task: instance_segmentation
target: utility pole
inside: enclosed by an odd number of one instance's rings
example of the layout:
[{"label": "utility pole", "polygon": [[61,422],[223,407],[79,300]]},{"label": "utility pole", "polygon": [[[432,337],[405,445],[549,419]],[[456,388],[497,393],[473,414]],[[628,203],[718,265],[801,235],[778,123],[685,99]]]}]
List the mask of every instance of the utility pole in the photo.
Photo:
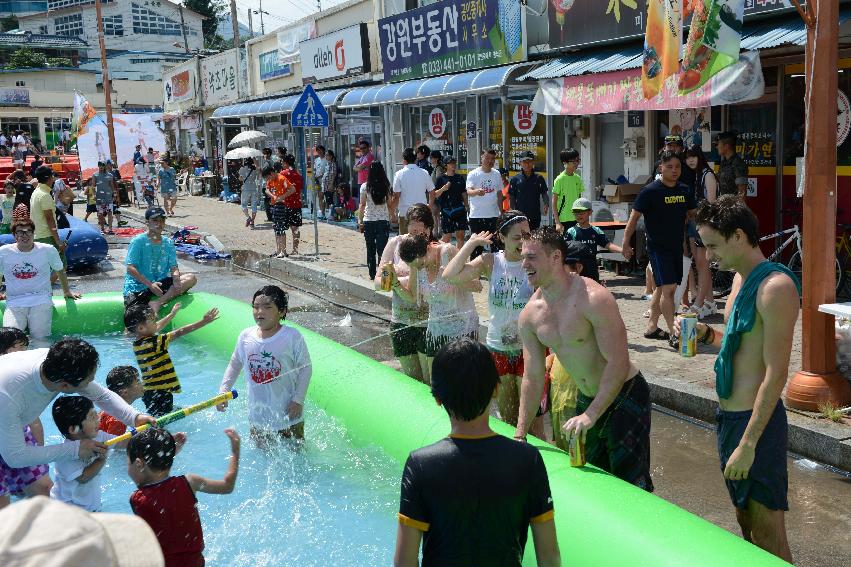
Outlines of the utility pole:
[{"label": "utility pole", "polygon": [[185,51],[187,54],[190,53],[190,49],[188,43],[186,28],[184,20],[183,9],[183,4],[178,4],[179,15],[180,17],[182,35],[184,43]]},{"label": "utility pole", "polygon": [[252,15],[252,11],[251,8],[247,8],[248,15],[248,19],[249,27],[251,38],[255,37],[254,36],[253,25]]},{"label": "utility pole", "polygon": [[259,10],[261,25],[261,34],[265,36],[265,31],[264,20],[263,15],[264,13],[262,5],[262,0],[259,0]]},{"label": "utility pole", "polygon": [[237,99],[240,99],[240,91],[239,87],[241,83],[241,72],[240,41],[239,26],[237,18],[236,4],[235,0],[230,0],[230,12],[233,34],[233,42],[236,58],[236,70],[237,78],[236,82],[237,88]]},{"label": "utility pole", "polygon": [[317,11],[320,12],[321,12],[321,0],[317,0]]},{"label": "utility pole", "polygon": [[101,5],[101,0],[95,0],[98,35],[102,67],[102,76],[107,122],[108,138],[110,154],[112,162],[117,166],[119,165],[117,154],[113,121],[111,96],[112,92],[108,69],[108,65],[106,55],[104,29]]}]

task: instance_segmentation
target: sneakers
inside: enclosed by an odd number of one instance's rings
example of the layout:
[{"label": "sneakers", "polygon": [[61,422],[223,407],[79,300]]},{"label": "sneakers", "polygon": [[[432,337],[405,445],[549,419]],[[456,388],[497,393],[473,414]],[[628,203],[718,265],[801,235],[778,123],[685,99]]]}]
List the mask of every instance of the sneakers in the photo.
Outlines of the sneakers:
[{"label": "sneakers", "polygon": [[719,312],[718,311],[714,303],[707,300],[697,311],[698,318],[701,319],[715,314]]}]

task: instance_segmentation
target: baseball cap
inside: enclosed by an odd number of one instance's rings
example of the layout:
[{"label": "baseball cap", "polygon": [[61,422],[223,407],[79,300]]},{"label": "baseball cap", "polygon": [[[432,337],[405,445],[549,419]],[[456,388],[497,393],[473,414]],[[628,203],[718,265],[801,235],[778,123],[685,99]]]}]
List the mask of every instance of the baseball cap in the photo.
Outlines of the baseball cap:
[{"label": "baseball cap", "polygon": [[453,156],[449,155],[444,158],[443,163],[446,164],[453,163],[457,163],[457,159]]},{"label": "baseball cap", "polygon": [[572,210],[579,211],[585,211],[592,210],[593,206],[590,200],[585,198],[578,198],[573,202],[572,206]]},{"label": "baseball cap", "polygon": [[531,151],[526,151],[521,154],[521,156],[520,161],[535,160],[535,154]]},{"label": "baseball cap", "polygon": [[150,207],[145,213],[145,219],[150,220],[158,218],[166,218],[166,213],[164,209],[160,207]]},{"label": "baseball cap", "polygon": [[682,146],[683,144],[683,140],[681,136],[677,135],[669,135],[665,137],[665,145],[674,143],[678,144]]},{"label": "baseball cap", "polygon": [[0,537],[0,565],[13,565],[17,567],[60,567],[84,564],[88,567],[163,567],[164,560],[158,541],[148,524],[142,519],[131,514],[90,513],[78,507],[42,496],[38,496],[14,503],[0,511],[0,523],[3,527]]}]

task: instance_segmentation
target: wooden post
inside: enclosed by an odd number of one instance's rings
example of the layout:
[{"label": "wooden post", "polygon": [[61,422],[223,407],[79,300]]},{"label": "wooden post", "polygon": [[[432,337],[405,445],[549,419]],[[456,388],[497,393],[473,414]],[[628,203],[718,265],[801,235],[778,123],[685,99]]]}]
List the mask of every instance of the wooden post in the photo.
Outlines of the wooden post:
[{"label": "wooden post", "polygon": [[102,66],[102,76],[107,122],[108,138],[111,160],[117,169],[120,165],[117,159],[117,154],[112,113],[111,88],[111,82],[109,77],[108,66],[106,55],[104,29],[100,0],[95,0],[98,35]]},{"label": "wooden post", "polygon": [[820,404],[829,401],[841,406],[851,401],[851,386],[836,370],[835,317],[818,312],[819,305],[835,302],[835,279],[836,155],[837,78],[839,13],[838,0],[809,0],[805,20],[808,28],[805,63],[805,137],[805,164],[803,222],[803,240],[802,369],[792,377],[787,389],[786,401],[789,406],[816,412]]}]

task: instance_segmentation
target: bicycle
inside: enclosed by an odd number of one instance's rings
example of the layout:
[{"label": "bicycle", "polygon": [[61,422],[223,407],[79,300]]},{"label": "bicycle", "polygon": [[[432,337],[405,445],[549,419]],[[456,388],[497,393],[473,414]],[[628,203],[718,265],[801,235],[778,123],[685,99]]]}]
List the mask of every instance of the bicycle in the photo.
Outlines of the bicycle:
[{"label": "bicycle", "polygon": [[[790,234],[768,257],[768,261],[773,261],[781,256],[784,250],[794,242],[797,249],[786,264],[789,269],[802,281],[803,266],[802,261],[802,247],[801,234],[798,224],[792,227],[760,238],[758,242],[762,242]],[[729,294],[731,290],[735,272],[719,269],[717,261],[713,261],[709,263],[712,276],[713,288],[715,298],[720,298]],[[836,255],[835,259],[836,273],[836,288],[837,292],[845,285],[846,277],[844,256]]]}]

